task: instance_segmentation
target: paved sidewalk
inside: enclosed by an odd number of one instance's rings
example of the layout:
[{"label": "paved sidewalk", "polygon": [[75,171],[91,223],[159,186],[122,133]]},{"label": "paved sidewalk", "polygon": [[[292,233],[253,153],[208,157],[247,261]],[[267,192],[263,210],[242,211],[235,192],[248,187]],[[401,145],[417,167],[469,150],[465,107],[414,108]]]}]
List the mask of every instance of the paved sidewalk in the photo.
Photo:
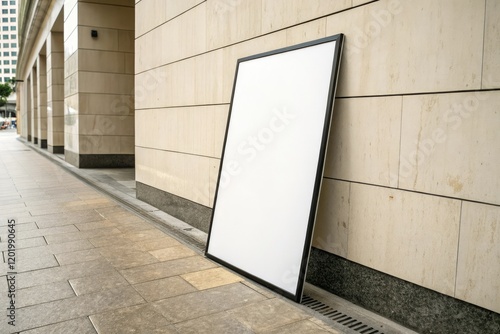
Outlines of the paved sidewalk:
[{"label": "paved sidewalk", "polygon": [[[283,333],[338,333],[302,306],[295,304],[243,279],[204,257],[198,250],[167,234],[164,230],[83,182],[52,161],[44,157],[17,140],[14,131],[0,131],[0,243],[3,259],[0,271],[0,307],[5,310],[0,319],[0,333]],[[8,247],[9,243],[8,219],[16,219],[15,233],[9,236],[15,240],[15,267],[9,269],[7,262],[9,257]],[[11,279],[11,290],[15,291],[15,317],[8,318],[10,301],[6,276]],[[14,318],[16,327],[8,325]]]}]

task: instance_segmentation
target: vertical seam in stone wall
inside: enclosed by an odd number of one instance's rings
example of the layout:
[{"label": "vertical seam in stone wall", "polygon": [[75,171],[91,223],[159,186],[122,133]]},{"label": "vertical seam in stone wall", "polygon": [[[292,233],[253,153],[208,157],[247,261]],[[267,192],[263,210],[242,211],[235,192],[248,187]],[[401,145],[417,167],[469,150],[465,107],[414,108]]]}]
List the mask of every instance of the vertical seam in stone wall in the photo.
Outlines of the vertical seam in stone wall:
[{"label": "vertical seam in stone wall", "polygon": [[461,230],[462,220],[463,204],[464,200],[460,201],[459,223],[458,235],[457,246],[457,250],[456,255],[457,253],[456,262],[455,275],[454,290],[453,297],[457,298],[456,297],[457,284],[458,270],[459,263],[460,247],[460,242]]},{"label": "vertical seam in stone wall", "polygon": [[400,189],[399,188],[400,184],[400,174],[401,156],[402,138],[402,134],[403,128],[402,130],[403,120],[403,115],[404,101],[404,97],[405,96],[401,95],[400,118],[400,134],[399,143],[398,162],[397,179],[397,183],[396,188]]},{"label": "vertical seam in stone wall", "polygon": [[487,19],[486,14],[487,16],[487,8],[488,0],[485,0],[484,3],[484,11],[483,30],[483,38],[482,49],[481,68],[481,74],[480,85],[480,89],[483,89],[484,68],[484,63],[485,47],[486,27],[486,23]]},{"label": "vertical seam in stone wall", "polygon": [[349,182],[348,201],[347,200],[348,205],[347,222],[347,236],[346,241],[345,258],[348,259],[350,255],[349,252],[349,236],[351,212],[351,194],[352,182]]}]

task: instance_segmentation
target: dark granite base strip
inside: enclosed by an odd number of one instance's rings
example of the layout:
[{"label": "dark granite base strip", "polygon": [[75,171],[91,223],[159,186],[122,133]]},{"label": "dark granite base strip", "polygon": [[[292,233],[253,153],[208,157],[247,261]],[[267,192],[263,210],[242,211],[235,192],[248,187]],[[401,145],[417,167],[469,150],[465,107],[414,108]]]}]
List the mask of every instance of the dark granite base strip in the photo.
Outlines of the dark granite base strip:
[{"label": "dark granite base strip", "polygon": [[208,232],[212,213],[212,209],[183,198],[139,182],[136,182],[136,197],[139,199],[156,207],[204,232]]},{"label": "dark granite base strip", "polygon": [[64,146],[54,146],[48,145],[48,148],[47,148],[50,153],[57,154],[63,154],[64,152]]},{"label": "dark granite base strip", "polygon": [[479,307],[394,277],[323,251],[313,247],[308,268],[307,281],[332,293],[393,320],[420,333],[469,333],[496,334],[500,333],[500,314]]},{"label": "dark granite base strip", "polygon": [[68,150],[64,150],[65,157],[65,161],[79,168],[131,168],[135,166],[135,155],[131,154],[127,155],[113,154],[78,154]]},{"label": "dark granite base strip", "polygon": [[29,143],[32,139],[31,135],[29,134],[28,133],[27,140]]},{"label": "dark granite base strip", "polygon": [[41,139],[40,142],[40,148],[45,149],[47,148],[47,140],[45,139]]},{"label": "dark granite base strip", "polygon": [[35,137],[33,139],[33,144],[38,144],[38,139],[39,138]]}]

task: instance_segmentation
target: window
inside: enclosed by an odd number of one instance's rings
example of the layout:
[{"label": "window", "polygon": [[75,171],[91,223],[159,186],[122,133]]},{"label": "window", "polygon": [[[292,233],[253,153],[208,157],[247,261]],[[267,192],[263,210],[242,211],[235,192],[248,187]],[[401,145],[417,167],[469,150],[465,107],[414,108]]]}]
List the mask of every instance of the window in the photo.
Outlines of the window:
[{"label": "window", "polygon": [[10,0],[10,5],[16,5],[16,4],[15,0]]},{"label": "window", "polygon": [[10,30],[12,31],[16,31],[16,26],[10,26]]},{"label": "window", "polygon": [[9,47],[9,43],[4,43],[2,44],[3,48],[8,48]]},{"label": "window", "polygon": [[9,35],[12,37],[10,38],[14,40],[18,37],[14,34]]},{"label": "window", "polygon": [[7,69],[4,69],[4,73],[10,73],[10,69],[9,68],[5,68]]},{"label": "window", "polygon": [[17,48],[17,43],[11,43],[10,46],[12,48]]},{"label": "window", "polygon": [[8,52],[3,52],[3,56],[7,56],[6,57],[10,56],[10,53]]},{"label": "window", "polygon": [[2,9],[2,14],[8,14],[8,10],[6,9]]},{"label": "window", "polygon": [[0,73],[2,73],[2,69],[0,69]]},{"label": "window", "polygon": [[16,73],[16,69],[14,67],[12,70],[13,75],[14,74]]},{"label": "window", "polygon": [[2,78],[0,76],[0,82],[2,82]]},{"label": "window", "polygon": [[3,39],[6,40],[9,38],[9,35],[3,35]]},{"label": "window", "polygon": [[11,17],[10,20],[10,22],[16,22],[16,17]]},{"label": "window", "polygon": [[6,26],[2,26],[2,31],[8,31],[8,27]]},{"label": "window", "polygon": [[9,13],[10,11],[10,14],[16,14],[16,9],[10,9]]},{"label": "window", "polygon": [[10,63],[10,61],[8,60],[4,60],[3,63],[5,65],[9,65]]},{"label": "window", "polygon": [[12,60],[12,65],[17,65],[17,60]]},{"label": "window", "polygon": [[8,1],[2,1],[2,4],[3,6],[7,6],[8,5]]},{"label": "window", "polygon": [[10,77],[4,77],[4,82],[6,82],[6,83],[10,81]]},{"label": "window", "polygon": [[2,22],[8,22],[8,18],[2,18]]},{"label": "window", "polygon": [[17,52],[16,51],[12,51],[11,54],[13,57],[17,57]]}]

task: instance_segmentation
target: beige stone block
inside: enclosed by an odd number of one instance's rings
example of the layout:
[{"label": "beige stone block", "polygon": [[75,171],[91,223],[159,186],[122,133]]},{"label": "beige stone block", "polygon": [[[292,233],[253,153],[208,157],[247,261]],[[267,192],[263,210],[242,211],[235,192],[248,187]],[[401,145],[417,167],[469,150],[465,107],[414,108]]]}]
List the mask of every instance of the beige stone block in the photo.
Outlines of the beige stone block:
[{"label": "beige stone block", "polygon": [[79,76],[78,72],[75,73],[65,78],[65,83],[64,88],[65,92],[64,93],[65,97],[69,97],[70,96],[78,93],[79,85],[79,80],[78,76]]},{"label": "beige stone block", "polygon": [[130,74],[135,74],[135,54],[133,53],[126,53],[125,56],[125,72],[123,73]]},{"label": "beige stone block", "polygon": [[241,0],[235,1],[217,1],[213,0],[206,3],[206,11],[207,19],[206,23],[207,39],[207,45],[209,50],[232,44],[261,35],[262,16],[262,0],[245,1]]},{"label": "beige stone block", "polygon": [[134,3],[134,0],[78,0],[81,2],[96,3],[100,4],[115,5],[121,6],[134,7],[136,0]]},{"label": "beige stone block", "polygon": [[80,135],[105,135],[128,136],[134,136],[134,116],[125,116],[103,115],[79,115],[80,129]]},{"label": "beige stone block", "polygon": [[64,63],[64,78],[68,78],[68,77],[77,73],[78,69],[78,52],[74,52],[70,57],[66,58],[65,62]]},{"label": "beige stone block", "polygon": [[214,205],[215,195],[218,180],[220,165],[220,159],[210,159],[209,164],[210,171],[209,172],[209,188],[208,186],[209,206],[212,209]]},{"label": "beige stone block", "polygon": [[76,6],[79,0],[65,0],[63,9],[64,11],[64,20],[66,21],[68,16],[75,10],[78,8]]},{"label": "beige stone block", "polygon": [[115,73],[83,72],[78,72],[78,86],[79,92],[86,93],[122,94],[128,94],[134,91],[134,75]]},{"label": "beige stone block", "polygon": [[[68,10],[67,14],[65,13],[64,26],[64,44],[66,44],[68,40],[68,39],[73,33],[77,27],[78,25],[78,7],[75,2],[75,6],[71,6],[71,4],[67,4],[69,5]],[[66,4],[65,7],[65,12],[66,12]],[[66,51],[66,47],[65,45],[65,49]]]},{"label": "beige stone block", "polygon": [[220,268],[215,268],[181,275],[181,277],[192,285],[199,290],[204,290],[221,286],[239,282],[244,281],[241,277],[232,273],[225,269],[218,267]]},{"label": "beige stone block", "polygon": [[500,313],[500,220],[500,207],[468,202],[463,201],[462,210],[457,273],[456,292],[455,297],[496,312]]},{"label": "beige stone block", "polygon": [[402,97],[373,97],[368,98],[336,99],[333,112],[329,142],[324,175],[333,178],[396,187],[399,164],[399,158],[401,111]]},{"label": "beige stone block", "polygon": [[65,132],[67,127],[65,125],[64,141],[64,145],[65,151],[69,151],[73,153],[78,154],[79,150],[79,145],[78,134],[74,134],[69,132]]},{"label": "beige stone block", "polygon": [[54,53],[63,53],[64,51],[64,33],[62,32],[51,31],[50,35],[47,39],[47,54],[50,55]]},{"label": "beige stone block", "polygon": [[134,116],[134,102],[133,97],[129,94],[104,94],[82,93],[79,96],[80,113],[83,114],[106,115],[123,116]]},{"label": "beige stone block", "polygon": [[125,53],[118,52],[114,52],[98,50],[85,50],[83,49],[78,51],[79,56],[78,58],[79,62],[78,66],[80,71],[106,72],[107,73],[125,73]]},{"label": "beige stone block", "polygon": [[286,37],[287,45],[293,45],[310,41],[321,38],[326,37],[326,18],[321,19],[302,24],[291,28],[287,29],[286,33]]},{"label": "beige stone block", "polygon": [[132,7],[110,5],[91,3],[79,2],[78,7],[78,25],[87,26],[97,28],[119,29],[124,30],[134,30],[134,8]]},{"label": "beige stone block", "polygon": [[430,193],[497,204],[500,204],[500,175],[498,167],[500,163],[500,132],[498,131],[500,123],[500,91],[408,96],[403,97],[403,107],[400,168],[399,175],[399,187]]},{"label": "beige stone block", "polygon": [[244,42],[235,45],[229,46],[223,49],[224,68],[223,75],[223,103],[229,103],[231,99],[231,95],[233,87],[235,74],[236,70],[237,60],[241,58],[281,48],[287,46],[287,32],[285,30],[267,35]]},{"label": "beige stone block", "polygon": [[500,21],[500,2],[495,0],[486,0],[486,17],[484,39],[483,71],[482,74],[482,88],[500,88],[500,62],[497,60],[500,59],[500,25],[498,24]]},{"label": "beige stone block", "polygon": [[64,85],[53,85],[51,91],[52,97],[52,101],[64,101]]},{"label": "beige stone block", "polygon": [[264,14],[262,17],[262,33],[266,33],[278,30],[323,16],[331,14],[351,7],[351,0],[330,1],[318,0],[262,0],[262,10]]},{"label": "beige stone block", "polygon": [[173,0],[150,0],[148,1],[141,1],[136,6],[136,30],[135,32],[137,37],[142,35],[164,23],[194,7],[195,6],[204,1],[205,0],[185,0],[181,1]]},{"label": "beige stone block", "polygon": [[227,106],[208,106],[177,108],[137,110],[137,145],[140,146],[212,157],[220,157],[219,146],[223,140],[224,133],[220,125],[221,120],[227,113]]},{"label": "beige stone block", "polygon": [[454,295],[460,213],[460,201],[399,190],[351,183],[348,242],[348,259],[380,271],[450,296]]},{"label": "beige stone block", "polygon": [[222,50],[218,50],[192,58],[138,74],[136,77],[135,92],[136,100],[136,109],[153,108],[159,108],[173,106],[211,104],[219,104],[222,100],[222,81],[220,80],[223,70],[223,65]]},{"label": "beige stone block", "polygon": [[127,136],[103,135],[79,135],[79,150],[80,154],[133,154],[134,152],[133,137]]},{"label": "beige stone block", "polygon": [[182,258],[189,257],[196,255],[194,251],[187,247],[182,245],[179,246],[171,247],[152,251],[148,252],[160,261],[168,261]]},{"label": "beige stone block", "polygon": [[134,53],[134,44],[135,42],[134,31],[126,30],[119,30],[118,33],[118,50],[122,52],[125,52]]},{"label": "beige stone block", "polygon": [[51,113],[52,117],[62,117],[63,119],[64,113],[64,100],[60,100],[62,101],[51,101]]},{"label": "beige stone block", "polygon": [[347,257],[349,218],[349,207],[350,183],[324,178],[320,195],[312,246],[345,258]]},{"label": "beige stone block", "polygon": [[63,85],[64,83],[64,69],[62,68],[52,68],[50,72],[51,74],[51,85]]},{"label": "beige stone block", "polygon": [[435,1],[431,0],[415,1],[384,0],[375,2],[327,17],[327,36],[343,32],[346,36],[345,45],[339,79],[337,96],[358,96],[479,89],[481,84],[482,49],[484,18],[484,3],[471,0],[449,1]]},{"label": "beige stone block", "polygon": [[[143,71],[202,53],[206,51],[206,23],[205,25],[206,13],[205,4],[201,4],[182,15],[164,24],[142,36],[137,39],[136,46],[137,51],[136,56],[137,61],[136,64],[137,72],[143,72]],[[160,40],[164,46],[160,48],[155,47]],[[150,52],[154,49],[159,52]]]},{"label": "beige stone block", "polygon": [[352,6],[354,7],[362,5],[373,1],[374,0],[352,0]]},{"label": "beige stone block", "polygon": [[55,146],[65,146],[64,137],[64,131],[60,132],[53,132],[52,139],[52,145]]},{"label": "beige stone block", "polygon": [[209,206],[209,187],[210,159],[205,157],[191,155],[145,148],[136,146],[136,181],[152,186],[156,188],[184,198],[206,206]]},{"label": "beige stone block", "polygon": [[95,28],[84,26],[78,26],[78,38],[79,48],[82,49],[105,50],[110,51],[119,51],[119,40],[118,36],[120,31],[116,29],[98,28],[98,38],[91,38],[91,31]]}]

